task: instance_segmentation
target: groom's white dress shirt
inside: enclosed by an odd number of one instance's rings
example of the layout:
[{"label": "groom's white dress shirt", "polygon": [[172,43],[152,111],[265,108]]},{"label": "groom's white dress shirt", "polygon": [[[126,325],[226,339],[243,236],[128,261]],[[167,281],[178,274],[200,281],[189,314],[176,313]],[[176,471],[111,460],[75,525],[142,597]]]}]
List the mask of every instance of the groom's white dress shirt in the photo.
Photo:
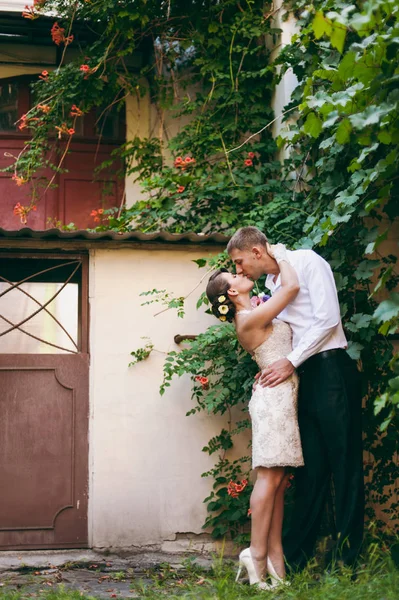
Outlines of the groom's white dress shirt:
[{"label": "groom's white dress shirt", "polygon": [[[313,250],[306,250],[287,251],[289,261],[296,271],[299,281],[300,289],[295,299],[279,314],[278,318],[290,324],[293,332],[293,351],[286,357],[296,368],[310,357],[320,352],[327,350],[347,347],[347,341],[341,323],[339,304],[334,278],[329,264]],[[274,275],[267,275],[266,286],[271,291],[272,295],[278,290],[281,284],[281,276],[279,275],[274,283]]]}]

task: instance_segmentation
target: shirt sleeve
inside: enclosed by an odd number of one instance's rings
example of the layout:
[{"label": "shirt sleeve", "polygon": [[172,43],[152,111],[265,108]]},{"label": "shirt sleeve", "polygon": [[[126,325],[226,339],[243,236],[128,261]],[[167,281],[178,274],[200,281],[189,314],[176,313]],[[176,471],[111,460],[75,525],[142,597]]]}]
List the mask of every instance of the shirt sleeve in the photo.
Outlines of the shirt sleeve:
[{"label": "shirt sleeve", "polygon": [[310,357],[318,352],[334,331],[340,322],[340,308],[334,279],[332,271],[328,263],[314,252],[309,252],[301,269],[301,274],[304,282],[308,289],[313,315],[313,319],[311,325],[296,347],[286,358],[296,367],[297,367]]}]

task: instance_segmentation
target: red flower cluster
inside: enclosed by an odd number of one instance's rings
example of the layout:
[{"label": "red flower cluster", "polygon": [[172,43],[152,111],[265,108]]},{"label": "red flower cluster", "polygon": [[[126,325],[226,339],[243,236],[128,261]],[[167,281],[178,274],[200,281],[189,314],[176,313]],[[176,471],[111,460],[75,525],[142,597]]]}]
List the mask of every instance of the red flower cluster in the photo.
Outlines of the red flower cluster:
[{"label": "red flower cluster", "polygon": [[253,166],[253,160],[255,157],[255,153],[253,152],[248,152],[247,157],[248,155],[248,158],[244,160],[244,162],[245,166],[250,167],[248,166]]},{"label": "red flower cluster", "polygon": [[195,381],[197,381],[201,384],[202,388],[202,389],[206,390],[209,389],[209,380],[207,377],[197,376],[195,377]]},{"label": "red flower cluster", "polygon": [[84,64],[80,66],[80,71],[84,72],[85,73],[89,73],[91,69],[90,69],[89,65],[85,64]]},{"label": "red flower cluster", "polygon": [[[16,182],[17,186],[21,186],[28,181],[24,178],[14,173],[12,177],[12,180]],[[19,202],[14,208],[14,214],[17,214],[15,213],[15,209],[17,206],[21,206]]]},{"label": "red flower cluster", "polygon": [[188,166],[193,165],[196,163],[195,159],[188,156],[187,155],[184,159],[180,156],[179,156],[175,159],[174,164],[174,166],[183,170],[185,170]]},{"label": "red flower cluster", "polygon": [[73,106],[72,104],[70,115],[75,117],[79,117],[83,115],[83,111],[80,109],[74,104]]},{"label": "red flower cluster", "polygon": [[39,104],[38,107],[39,110],[41,110],[46,114],[50,112],[51,111],[51,107],[48,105]]},{"label": "red flower cluster", "polygon": [[33,122],[39,121],[39,118],[35,117],[29,117],[25,114],[21,117],[20,121],[21,121],[19,125],[18,126],[19,130],[23,131],[22,130],[28,127],[30,127]]},{"label": "red flower cluster", "polygon": [[26,114],[23,114],[20,120],[21,122],[18,127],[20,131],[28,127],[28,119]]},{"label": "red flower cluster", "polygon": [[68,128],[65,122],[60,126],[56,126],[55,128],[58,132],[58,137],[60,140],[63,134],[70,136],[73,136],[71,135],[75,134],[75,130],[72,128]]},{"label": "red flower cluster", "polygon": [[179,185],[177,188],[177,192],[180,193],[184,192],[185,188],[185,186]]},{"label": "red flower cluster", "polygon": [[59,44],[63,43],[67,45],[73,42],[74,37],[75,36],[71,35],[67,37],[65,35],[65,28],[60,27],[56,21],[52,26],[51,33],[52,41],[57,45],[61,45]]},{"label": "red flower cluster", "polygon": [[94,221],[96,222],[100,222],[101,219],[99,215],[102,215],[104,211],[102,208],[96,210],[94,209],[91,211],[90,216],[94,217]]},{"label": "red flower cluster", "polygon": [[229,495],[234,498],[237,498],[242,491],[244,490],[248,483],[249,482],[245,479],[241,481],[241,484],[236,483],[232,481],[229,482],[227,489],[228,495]]},{"label": "red flower cluster", "polygon": [[[32,210],[36,211],[37,209],[36,205],[31,205],[27,207],[22,206],[19,202],[14,207],[13,212],[15,216],[19,216],[22,224],[26,224],[27,222],[27,216],[31,210]],[[12,178],[15,179],[19,176],[16,176]],[[21,184],[16,183],[20,186]],[[21,179],[23,178],[18,178]]]},{"label": "red flower cluster", "polygon": [[49,74],[47,70],[44,70],[39,77],[39,79],[41,79],[45,81],[47,81],[48,77]]},{"label": "red flower cluster", "polygon": [[35,9],[38,9],[43,8],[44,4],[45,4],[46,0],[34,0],[33,5],[29,6],[30,5],[25,5],[25,8],[21,15],[25,18],[27,18],[33,20],[39,17],[39,14],[35,13]]}]

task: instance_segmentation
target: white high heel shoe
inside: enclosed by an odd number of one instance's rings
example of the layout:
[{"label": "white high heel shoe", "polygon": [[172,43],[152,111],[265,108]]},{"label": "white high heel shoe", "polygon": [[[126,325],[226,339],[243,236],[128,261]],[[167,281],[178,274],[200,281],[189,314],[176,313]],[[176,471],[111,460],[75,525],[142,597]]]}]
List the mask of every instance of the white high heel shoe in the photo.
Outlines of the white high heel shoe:
[{"label": "white high heel shoe", "polygon": [[255,567],[251,553],[250,548],[246,548],[240,553],[239,558],[239,567],[236,578],[236,584],[240,577],[243,566],[247,571],[250,585],[256,585],[259,589],[266,590],[270,590],[274,587],[261,580],[258,575]]},{"label": "white high heel shoe", "polygon": [[270,558],[268,556],[267,558],[267,570],[272,580],[272,585],[271,587],[273,588],[280,585],[289,586],[290,582],[285,579],[284,579],[278,575]]}]

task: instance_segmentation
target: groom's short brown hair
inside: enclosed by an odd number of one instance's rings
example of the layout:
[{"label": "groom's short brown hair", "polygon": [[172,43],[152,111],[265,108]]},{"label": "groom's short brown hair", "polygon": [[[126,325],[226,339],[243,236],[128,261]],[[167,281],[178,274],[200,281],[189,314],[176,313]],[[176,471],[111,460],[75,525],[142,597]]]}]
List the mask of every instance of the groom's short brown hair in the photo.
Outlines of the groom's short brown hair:
[{"label": "groom's short brown hair", "polygon": [[266,248],[266,245],[268,242],[266,235],[257,228],[252,226],[244,227],[237,230],[232,237],[228,243],[227,248],[227,252],[230,254],[233,249],[244,250],[251,250],[255,246],[262,246]]}]

